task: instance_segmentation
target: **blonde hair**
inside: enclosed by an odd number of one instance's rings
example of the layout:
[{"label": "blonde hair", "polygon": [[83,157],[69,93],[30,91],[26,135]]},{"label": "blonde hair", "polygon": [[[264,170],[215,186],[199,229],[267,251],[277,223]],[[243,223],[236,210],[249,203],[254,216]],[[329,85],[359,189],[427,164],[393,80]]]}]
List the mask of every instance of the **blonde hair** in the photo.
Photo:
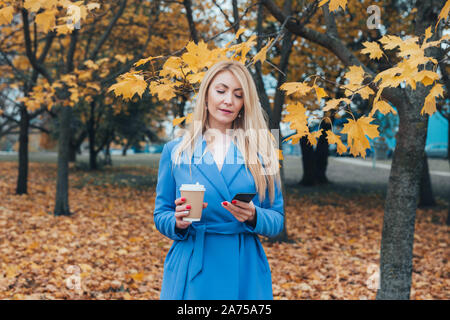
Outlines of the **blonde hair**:
[{"label": "blonde hair", "polygon": [[[241,85],[243,92],[244,103],[241,112],[243,111],[242,115],[234,120],[232,126],[233,131],[232,138],[244,159],[245,168],[249,169],[254,179],[260,202],[264,200],[267,186],[269,189],[269,195],[271,204],[273,203],[275,195],[275,181],[280,185],[280,178],[279,165],[276,146],[275,139],[268,129],[267,120],[267,115],[261,107],[256,87],[252,77],[246,67],[238,61],[230,60],[221,61],[212,66],[205,74],[199,89],[191,121],[182,134],[183,138],[174,154],[175,164],[180,164],[183,152],[187,155],[187,161],[191,166],[191,159],[194,152],[195,142],[209,129],[208,120],[208,113],[206,107],[206,100],[210,84],[218,73],[228,70],[237,78]],[[262,157],[262,164],[258,156],[258,155]],[[193,125],[196,123],[201,123],[201,125]]]}]

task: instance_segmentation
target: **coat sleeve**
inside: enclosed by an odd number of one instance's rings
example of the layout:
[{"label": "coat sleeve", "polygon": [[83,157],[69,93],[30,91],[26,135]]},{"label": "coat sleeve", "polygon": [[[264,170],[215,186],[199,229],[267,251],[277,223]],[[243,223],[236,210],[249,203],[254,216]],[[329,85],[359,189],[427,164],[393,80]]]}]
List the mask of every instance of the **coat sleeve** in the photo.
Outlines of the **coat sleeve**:
[{"label": "coat sleeve", "polygon": [[252,226],[248,223],[245,223],[245,226],[248,231],[269,237],[273,237],[282,231],[284,222],[284,205],[283,196],[280,188],[275,182],[275,194],[274,201],[272,205],[270,205],[270,201],[269,194],[267,188],[266,196],[263,202],[259,207],[255,205],[256,213],[256,225]]},{"label": "coat sleeve", "polygon": [[159,164],[155,203],[154,216],[154,222],[157,229],[164,235],[173,240],[184,240],[187,236],[188,232],[187,231],[190,226],[186,229],[180,229],[176,228],[176,220],[174,215],[175,211],[176,187],[176,181],[175,181],[172,169],[171,153],[167,144],[163,148]]}]

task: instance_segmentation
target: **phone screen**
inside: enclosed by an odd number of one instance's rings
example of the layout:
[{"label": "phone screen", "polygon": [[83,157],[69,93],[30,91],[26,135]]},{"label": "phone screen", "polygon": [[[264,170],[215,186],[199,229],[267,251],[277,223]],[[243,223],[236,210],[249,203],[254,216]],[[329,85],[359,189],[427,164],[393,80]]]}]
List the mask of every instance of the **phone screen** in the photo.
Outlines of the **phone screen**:
[{"label": "phone screen", "polygon": [[254,197],[257,194],[255,193],[239,193],[235,195],[232,200],[237,200],[249,203]]}]

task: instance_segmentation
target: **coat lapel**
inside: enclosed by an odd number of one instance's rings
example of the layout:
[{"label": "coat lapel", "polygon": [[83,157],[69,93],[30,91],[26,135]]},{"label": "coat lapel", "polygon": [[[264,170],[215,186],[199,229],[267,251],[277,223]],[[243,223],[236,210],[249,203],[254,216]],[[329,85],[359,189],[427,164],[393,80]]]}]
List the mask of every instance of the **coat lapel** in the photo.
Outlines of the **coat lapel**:
[{"label": "coat lapel", "polygon": [[230,186],[235,178],[236,178],[241,168],[243,168],[245,162],[243,157],[241,153],[234,142],[232,141],[230,145],[229,149],[225,158],[225,161],[221,172],[227,186]]},{"label": "coat lapel", "polygon": [[[225,181],[223,175],[219,171],[212,155],[207,149],[206,141],[202,135],[202,139],[197,139],[194,150],[193,160],[193,164],[204,176],[223,198],[223,200],[230,201],[231,199],[230,193],[226,182]],[[226,168],[222,168],[223,171]]]}]

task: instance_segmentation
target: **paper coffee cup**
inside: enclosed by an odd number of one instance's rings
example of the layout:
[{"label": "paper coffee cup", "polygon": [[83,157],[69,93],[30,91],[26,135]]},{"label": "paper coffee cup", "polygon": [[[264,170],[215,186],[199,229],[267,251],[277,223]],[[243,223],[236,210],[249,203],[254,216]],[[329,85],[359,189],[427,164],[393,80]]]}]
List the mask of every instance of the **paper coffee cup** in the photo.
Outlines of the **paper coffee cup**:
[{"label": "paper coffee cup", "polygon": [[181,197],[186,197],[185,205],[189,205],[192,207],[189,211],[189,216],[183,217],[183,221],[200,221],[202,213],[203,207],[203,201],[204,197],[205,187],[197,182],[196,184],[182,184],[180,188]]}]

